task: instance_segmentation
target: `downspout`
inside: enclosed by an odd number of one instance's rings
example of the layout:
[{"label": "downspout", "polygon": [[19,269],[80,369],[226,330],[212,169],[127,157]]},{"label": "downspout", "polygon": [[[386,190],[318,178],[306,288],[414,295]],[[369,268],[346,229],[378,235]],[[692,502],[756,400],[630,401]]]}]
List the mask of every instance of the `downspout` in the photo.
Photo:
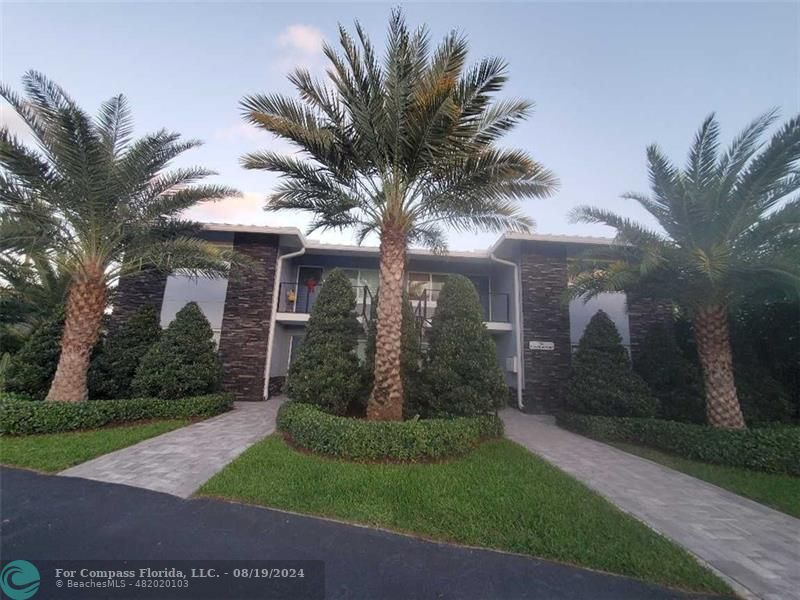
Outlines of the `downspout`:
[{"label": "downspout", "polygon": [[303,255],[306,251],[304,243],[300,250],[279,256],[277,261],[272,301],[270,324],[268,336],[268,343],[266,363],[265,367],[264,386],[263,394],[265,399],[269,399],[269,383],[274,335],[277,310],[279,302],[280,284],[282,277],[282,270],[285,259],[292,258]]},{"label": "downspout", "polygon": [[519,276],[519,271],[517,263],[496,257],[494,253],[489,253],[490,260],[497,263],[512,267],[514,271],[515,322],[515,328],[517,352],[517,404],[520,411],[524,410],[523,395],[523,338],[522,325],[521,302]]}]

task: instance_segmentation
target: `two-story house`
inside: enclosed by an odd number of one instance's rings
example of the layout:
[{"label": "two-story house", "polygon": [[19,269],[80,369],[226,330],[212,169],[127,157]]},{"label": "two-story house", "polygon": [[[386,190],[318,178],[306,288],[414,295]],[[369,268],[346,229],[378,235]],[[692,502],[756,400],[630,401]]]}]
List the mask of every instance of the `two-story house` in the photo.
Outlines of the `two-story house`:
[{"label": "two-story house", "polygon": [[[188,301],[196,301],[209,320],[217,338],[224,372],[224,386],[239,400],[262,400],[274,392],[287,371],[302,342],[308,316],[330,270],[340,267],[351,279],[357,300],[356,313],[365,324],[372,310],[378,283],[378,249],[373,247],[325,244],[308,240],[298,229],[208,223],[203,235],[212,242],[229,245],[252,259],[254,269],[245,273],[232,273],[229,279],[194,279],[179,273],[169,275],[147,272],[121,279],[114,302],[113,319],[121,319],[144,304],[152,304],[160,311],[162,327],[167,325]],[[558,409],[569,372],[571,355],[592,315],[601,308],[609,314],[634,356],[643,336],[651,324],[669,318],[669,308],[646,301],[628,304],[624,294],[605,294],[585,304],[582,300],[564,301],[564,293],[569,283],[568,267],[571,260],[590,249],[608,246],[612,241],[601,238],[505,233],[488,249],[468,252],[452,251],[442,256],[418,249],[409,250],[406,283],[410,300],[423,326],[429,326],[446,274],[457,273],[467,276],[475,285],[483,307],[485,323],[496,344],[498,362],[505,374],[508,385],[516,391],[519,408],[534,412],[549,412]]]}]

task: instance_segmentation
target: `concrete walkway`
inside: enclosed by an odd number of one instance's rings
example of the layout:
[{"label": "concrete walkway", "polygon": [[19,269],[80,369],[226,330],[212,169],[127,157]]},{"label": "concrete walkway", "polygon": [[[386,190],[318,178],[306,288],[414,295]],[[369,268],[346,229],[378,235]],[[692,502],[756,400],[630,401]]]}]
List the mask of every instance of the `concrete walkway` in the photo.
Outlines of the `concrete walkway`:
[{"label": "concrete walkway", "polygon": [[689,476],[606,445],[558,428],[549,417],[529,415],[508,409],[501,412],[507,437],[537,454],[594,489],[613,503],[687,549],[720,573],[743,595],[768,600],[800,599],[800,520],[794,518]]},{"label": "concrete walkway", "polygon": [[63,471],[60,475],[83,478],[110,483],[122,484],[170,494],[184,498],[189,497],[204,483],[249,447],[275,430],[275,418],[282,399],[277,398],[264,402],[236,403],[233,411],[144,441],[100,457]]}]

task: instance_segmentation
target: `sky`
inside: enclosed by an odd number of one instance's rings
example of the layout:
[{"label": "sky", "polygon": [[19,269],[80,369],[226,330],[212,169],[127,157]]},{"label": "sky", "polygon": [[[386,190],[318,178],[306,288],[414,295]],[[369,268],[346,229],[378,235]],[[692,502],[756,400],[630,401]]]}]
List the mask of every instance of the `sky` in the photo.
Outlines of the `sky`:
[{"label": "sky", "polygon": [[[601,206],[650,224],[649,216],[633,202],[618,197],[625,191],[648,191],[645,148],[657,142],[674,161],[683,165],[694,133],[709,112],[718,114],[725,142],[761,113],[778,106],[784,120],[800,112],[800,3],[593,2],[343,3],[30,2],[16,3],[0,0],[0,81],[19,91],[21,75],[31,68],[42,72],[65,88],[84,108],[94,113],[102,101],[121,92],[130,99],[138,135],[165,127],[205,143],[180,159],[178,166],[197,164],[218,171],[215,181],[241,189],[243,197],[197,206],[189,215],[203,221],[306,227],[310,218],[296,213],[266,213],[262,206],[276,182],[275,174],[241,169],[238,159],[247,152],[267,148],[290,152],[291,146],[243,123],[238,103],[247,93],[293,92],[285,76],[298,65],[324,77],[323,40],[336,43],[338,22],[350,28],[357,18],[381,48],[392,6],[402,5],[412,26],[427,24],[435,41],[457,28],[470,38],[470,60],[501,55],[510,65],[510,80],[501,97],[520,97],[536,102],[534,115],[505,138],[504,145],[523,149],[557,174],[562,185],[552,198],[524,200],[522,209],[535,220],[537,233],[610,236],[614,232],[602,226],[569,223],[569,210],[582,203]],[[498,233],[450,234],[451,250],[485,249],[498,237]],[[315,233],[310,237],[335,244],[354,241],[350,231]],[[24,136],[24,128],[6,105],[0,107],[1,122]]]}]

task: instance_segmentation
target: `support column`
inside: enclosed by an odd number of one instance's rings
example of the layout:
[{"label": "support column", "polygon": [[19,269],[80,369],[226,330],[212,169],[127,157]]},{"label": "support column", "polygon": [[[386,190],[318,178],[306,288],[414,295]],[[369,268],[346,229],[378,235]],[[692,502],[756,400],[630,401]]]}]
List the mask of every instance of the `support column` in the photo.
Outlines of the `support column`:
[{"label": "support column", "polygon": [[[569,376],[571,355],[568,305],[562,301],[568,282],[568,271],[566,247],[545,244],[528,243],[522,248],[521,263],[521,284],[523,320],[523,349],[525,382],[524,399],[525,411],[533,413],[554,413],[563,405],[564,393]],[[531,349],[530,342],[543,342],[544,349]]]},{"label": "support column", "polygon": [[120,278],[112,299],[113,308],[110,323],[111,328],[117,328],[136,311],[147,304],[153,306],[159,315],[162,308],[165,289],[168,275],[164,272],[153,270],[143,270]]},{"label": "support column", "polygon": [[223,368],[223,387],[233,395],[235,400],[264,400],[264,382],[278,245],[279,236],[263,234],[237,232],[234,237],[234,249],[252,260],[253,268],[245,272],[233,271],[228,283],[219,349]]}]

